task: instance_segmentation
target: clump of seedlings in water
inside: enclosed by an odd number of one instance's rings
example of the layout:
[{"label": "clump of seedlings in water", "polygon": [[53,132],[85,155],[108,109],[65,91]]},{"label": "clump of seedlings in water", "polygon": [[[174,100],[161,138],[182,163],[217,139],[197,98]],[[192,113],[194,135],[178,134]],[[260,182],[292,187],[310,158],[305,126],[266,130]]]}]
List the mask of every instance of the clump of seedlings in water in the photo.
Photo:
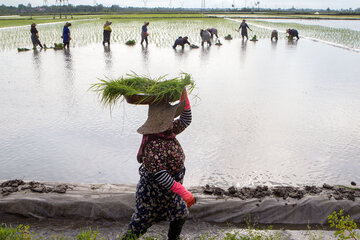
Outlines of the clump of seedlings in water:
[{"label": "clump of seedlings in water", "polygon": [[162,102],[174,102],[180,99],[182,93],[185,88],[191,93],[195,86],[195,84],[190,74],[183,73],[178,77],[171,79],[165,79],[165,75],[155,79],[146,76],[142,76],[132,73],[118,79],[101,80],[101,82],[93,85],[89,88],[98,93],[101,98],[101,103],[111,108],[121,99],[133,104],[152,104]]},{"label": "clump of seedlings in water", "polygon": [[219,46],[223,45],[220,41],[219,39],[215,44],[215,45]]},{"label": "clump of seedlings in water", "polygon": [[192,44],[191,43],[190,48],[195,48],[193,49],[199,48],[199,46],[194,44]]},{"label": "clump of seedlings in water", "polygon": [[62,43],[54,43],[54,48],[55,50],[64,49],[64,44]]},{"label": "clump of seedlings in water", "polygon": [[251,41],[258,41],[257,36],[255,34],[252,38],[252,39],[249,40]]},{"label": "clump of seedlings in water", "polygon": [[124,44],[131,46],[132,46],[136,44],[136,41],[134,40],[129,40]]},{"label": "clump of seedlings in water", "polygon": [[18,48],[18,52],[25,51],[29,51],[31,49],[25,48]]},{"label": "clump of seedlings in water", "polygon": [[223,38],[227,39],[225,40],[232,40],[233,39],[231,35],[232,34],[229,34]]}]

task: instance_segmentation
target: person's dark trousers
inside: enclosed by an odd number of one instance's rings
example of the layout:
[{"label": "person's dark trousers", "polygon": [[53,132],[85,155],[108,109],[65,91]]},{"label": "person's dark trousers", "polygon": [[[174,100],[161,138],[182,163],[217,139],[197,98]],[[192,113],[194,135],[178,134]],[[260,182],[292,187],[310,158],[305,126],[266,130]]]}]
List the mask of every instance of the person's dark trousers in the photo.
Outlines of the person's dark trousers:
[{"label": "person's dark trousers", "polygon": [[168,235],[168,240],[180,240],[180,234],[182,230],[182,228],[185,222],[185,219],[180,219],[182,220],[178,220],[170,222],[170,225]]}]

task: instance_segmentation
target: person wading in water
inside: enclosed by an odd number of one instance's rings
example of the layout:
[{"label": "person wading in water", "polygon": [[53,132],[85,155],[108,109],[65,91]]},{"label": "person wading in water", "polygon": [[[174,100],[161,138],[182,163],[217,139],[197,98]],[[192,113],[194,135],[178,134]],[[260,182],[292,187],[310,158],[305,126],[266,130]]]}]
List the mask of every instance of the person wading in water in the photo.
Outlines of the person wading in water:
[{"label": "person wading in water", "polygon": [[247,27],[251,32],[253,30],[251,29],[250,29],[248,25],[245,21],[246,20],[243,20],[239,27],[238,32],[241,28],[241,31],[242,39],[243,41],[245,36],[247,41],[248,39]]},{"label": "person wading in water", "polygon": [[31,25],[31,31],[30,29],[31,34],[31,38],[33,45],[34,50],[37,46],[38,44],[42,49],[43,47],[39,39],[38,29],[37,31],[36,26],[36,24],[34,23],[32,24]]},{"label": "person wading in water", "polygon": [[[176,135],[184,131],[190,124],[192,119],[190,103],[185,89],[179,103],[175,105],[171,105],[166,102],[158,104],[149,104],[148,119],[137,131],[143,135],[142,143],[138,152],[137,159],[141,166],[139,169],[140,179],[136,191],[136,207],[131,219],[127,232],[123,235],[121,239],[128,240],[138,237],[145,233],[154,223],[165,220],[170,221],[170,225],[168,235],[168,240],[180,240],[180,234],[186,218],[188,214],[188,208],[194,204],[195,200],[193,196],[182,184],[185,173],[185,169],[184,165],[185,157],[184,153],[180,144],[176,138]],[[180,119],[173,119],[180,115]]]}]

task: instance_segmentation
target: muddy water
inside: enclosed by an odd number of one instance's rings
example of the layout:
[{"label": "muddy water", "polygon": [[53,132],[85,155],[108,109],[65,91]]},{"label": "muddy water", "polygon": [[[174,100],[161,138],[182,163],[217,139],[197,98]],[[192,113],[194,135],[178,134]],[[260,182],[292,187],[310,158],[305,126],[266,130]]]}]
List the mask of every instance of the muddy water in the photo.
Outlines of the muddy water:
[{"label": "muddy water", "polygon": [[[186,154],[186,185],[216,184],[222,186],[236,185],[241,186],[265,184],[273,185],[334,184],[346,184],[352,181],[360,182],[360,147],[360,97],[359,66],[360,54],[302,38],[297,42],[288,42],[282,39],[275,44],[264,38],[257,42],[242,42],[234,32],[235,39],[231,41],[221,40],[225,45],[218,47],[179,50],[175,51],[171,48],[175,36],[189,32],[191,42],[199,44],[200,40],[196,29],[200,26],[208,26],[212,22],[198,22],[194,29],[180,28],[173,33],[158,39],[152,39],[148,48],[143,48],[139,45],[129,47],[123,44],[124,37],[115,37],[111,49],[102,47],[100,36],[92,40],[79,40],[70,51],[33,51],[17,53],[14,44],[1,42],[0,67],[1,72],[0,107],[0,179],[20,178],[52,181],[110,183],[136,183],[138,179],[136,155],[141,139],[136,130],[146,119],[147,107],[120,104],[111,112],[100,105],[96,94],[88,90],[91,84],[98,82],[97,78],[118,77],[131,71],[156,77],[162,75],[176,76],[182,71],[191,73],[198,86],[194,92],[199,98],[192,98],[193,122],[185,132],[178,136]],[[222,37],[238,23],[213,22],[223,27]]]}]

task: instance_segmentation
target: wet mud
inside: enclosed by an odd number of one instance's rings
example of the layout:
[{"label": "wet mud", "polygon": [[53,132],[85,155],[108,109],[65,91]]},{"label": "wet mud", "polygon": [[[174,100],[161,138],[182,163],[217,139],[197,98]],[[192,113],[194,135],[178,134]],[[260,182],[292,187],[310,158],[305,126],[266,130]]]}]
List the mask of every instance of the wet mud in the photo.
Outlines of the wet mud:
[{"label": "wet mud", "polygon": [[277,186],[273,187],[263,186],[259,186],[251,188],[249,187],[237,188],[233,186],[225,190],[219,187],[206,185],[207,186],[202,187],[203,193],[209,195],[215,195],[221,198],[232,197],[239,198],[243,200],[256,198],[258,199],[262,199],[266,197],[270,197],[281,198],[285,200],[289,198],[297,199],[301,199],[308,195],[319,195],[319,194],[327,196],[328,199],[343,200],[345,199],[355,201],[355,198],[360,198],[360,189],[337,185],[333,186],[325,183],[322,187],[312,186],[297,187],[287,186]]},{"label": "wet mud", "polygon": [[60,184],[53,186],[46,185],[43,183],[37,182],[35,181],[25,182],[22,180],[17,179],[13,180],[9,180],[4,182],[0,184],[0,192],[4,198],[4,196],[7,196],[11,194],[11,193],[28,190],[28,189],[32,191],[32,192],[41,193],[50,193],[50,192],[63,194],[66,193],[66,192],[69,187],[67,184]]}]

